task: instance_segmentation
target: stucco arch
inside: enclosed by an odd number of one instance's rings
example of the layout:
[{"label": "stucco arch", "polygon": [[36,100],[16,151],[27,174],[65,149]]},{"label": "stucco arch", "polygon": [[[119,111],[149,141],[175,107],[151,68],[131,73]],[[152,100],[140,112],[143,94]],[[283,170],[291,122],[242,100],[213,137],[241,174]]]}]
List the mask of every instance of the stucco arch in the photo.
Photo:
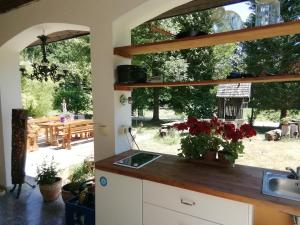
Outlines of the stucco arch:
[{"label": "stucco arch", "polygon": [[124,43],[124,40],[120,39],[125,32],[145,22],[150,20],[163,13],[171,9],[189,2],[193,0],[149,0],[122,15],[113,22],[114,38],[114,42],[115,46],[119,46],[130,43]]},{"label": "stucco arch", "polygon": [[11,179],[7,179],[10,175],[11,149],[11,109],[16,108],[22,108],[21,99],[21,82],[20,80],[21,76],[19,70],[19,52],[36,40],[38,35],[46,34],[47,35],[56,32],[66,30],[72,30],[89,31],[88,27],[79,25],[60,23],[45,23],[41,24],[35,25],[21,32],[13,37],[0,47],[0,72],[1,70],[0,79],[0,103],[1,119],[0,128],[3,134],[0,149],[4,149],[2,157],[5,162],[0,164],[0,165],[4,166],[5,176],[3,173],[0,177],[6,177],[6,184]]},{"label": "stucco arch", "polygon": [[127,139],[119,134],[118,130],[121,125],[131,125],[131,106],[122,107],[119,103],[119,96],[123,93],[130,96],[130,92],[114,91],[113,86],[115,81],[114,74],[114,69],[117,64],[130,63],[130,60],[119,57],[113,55],[113,46],[130,45],[130,29],[170,9],[192,0],[132,0],[128,1],[122,0],[101,1],[97,0],[50,0],[41,0],[5,14],[0,15],[0,114],[0,184],[10,185],[10,176],[11,108],[21,108],[19,60],[19,52],[34,40],[41,34],[44,27],[46,34],[67,29],[80,30],[90,29],[91,37],[92,79],[94,107],[95,137],[95,159],[97,160],[130,149]]}]

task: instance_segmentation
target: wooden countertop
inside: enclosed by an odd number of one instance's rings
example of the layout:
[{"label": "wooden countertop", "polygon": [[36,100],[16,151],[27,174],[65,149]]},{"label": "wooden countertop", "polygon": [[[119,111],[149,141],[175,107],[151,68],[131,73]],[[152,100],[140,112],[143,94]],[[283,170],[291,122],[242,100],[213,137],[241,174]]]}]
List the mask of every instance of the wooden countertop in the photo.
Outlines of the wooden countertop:
[{"label": "wooden countertop", "polygon": [[134,169],[113,165],[114,162],[127,156],[135,154],[137,151],[132,150],[121,154],[96,162],[96,169],[128,176],[160,183],[212,195],[229,199],[247,203],[257,206],[264,207],[271,207],[288,214],[300,216],[300,203],[294,201],[265,195],[261,193],[262,188],[263,174],[265,169],[240,165],[230,168],[225,168],[206,165],[195,162],[189,162],[172,155],[164,155],[153,162],[139,169]]}]

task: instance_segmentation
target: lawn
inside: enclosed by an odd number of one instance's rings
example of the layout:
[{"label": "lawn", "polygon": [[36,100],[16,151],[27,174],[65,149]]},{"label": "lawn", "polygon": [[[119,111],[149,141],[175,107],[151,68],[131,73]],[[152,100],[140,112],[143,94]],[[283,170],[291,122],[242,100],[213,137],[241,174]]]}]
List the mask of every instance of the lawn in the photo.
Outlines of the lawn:
[{"label": "lawn", "polygon": [[[239,164],[260,167],[272,169],[285,170],[285,167],[290,167],[295,168],[300,165],[300,139],[285,139],[275,142],[271,141],[271,142],[265,140],[263,133],[265,129],[258,129],[259,133],[256,137],[244,141],[245,148],[245,152],[235,163]],[[176,155],[180,146],[180,136],[177,131],[173,131],[164,137],[159,137],[159,123],[154,124],[148,121],[146,117],[142,127],[140,125],[140,121],[138,122],[134,120],[133,124],[136,128],[136,140],[141,150],[144,150]],[[182,119],[181,115],[178,116],[167,112],[167,116],[163,117],[165,114],[161,117],[165,120],[171,117],[174,119]]]}]

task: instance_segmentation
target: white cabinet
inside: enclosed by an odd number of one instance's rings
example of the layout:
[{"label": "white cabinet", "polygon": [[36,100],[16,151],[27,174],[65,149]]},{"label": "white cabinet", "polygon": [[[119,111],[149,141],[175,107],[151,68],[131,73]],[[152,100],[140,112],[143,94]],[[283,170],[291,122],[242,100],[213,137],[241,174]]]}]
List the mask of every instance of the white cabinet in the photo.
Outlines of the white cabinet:
[{"label": "white cabinet", "polygon": [[130,177],[102,171],[96,169],[96,225],[142,225],[142,180]]},{"label": "white cabinet", "polygon": [[156,206],[150,204],[144,203],[143,208],[143,225],[220,225],[215,223],[214,223],[197,218],[187,215],[170,210]]},{"label": "white cabinet", "polygon": [[[143,202],[149,204],[167,209],[187,215],[219,224],[226,225],[252,225],[253,208],[251,205],[218,197],[213,196],[171,186],[143,180]],[[155,221],[150,224],[149,220],[144,225],[155,225]],[[179,223],[172,223],[172,225],[176,225]],[[148,214],[149,219],[151,218]]]},{"label": "white cabinet", "polygon": [[252,225],[253,208],[251,205],[218,197],[213,196],[171,186],[145,180],[138,179],[122,175],[96,170],[96,225]]}]

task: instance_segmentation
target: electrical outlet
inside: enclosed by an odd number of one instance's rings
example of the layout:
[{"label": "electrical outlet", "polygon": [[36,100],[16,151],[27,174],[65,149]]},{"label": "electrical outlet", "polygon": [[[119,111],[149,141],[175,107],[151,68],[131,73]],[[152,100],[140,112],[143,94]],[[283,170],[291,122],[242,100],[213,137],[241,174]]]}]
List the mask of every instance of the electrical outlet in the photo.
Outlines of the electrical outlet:
[{"label": "electrical outlet", "polygon": [[119,132],[122,136],[123,135],[127,134],[128,130],[128,127],[126,126],[122,126],[119,128]]}]

